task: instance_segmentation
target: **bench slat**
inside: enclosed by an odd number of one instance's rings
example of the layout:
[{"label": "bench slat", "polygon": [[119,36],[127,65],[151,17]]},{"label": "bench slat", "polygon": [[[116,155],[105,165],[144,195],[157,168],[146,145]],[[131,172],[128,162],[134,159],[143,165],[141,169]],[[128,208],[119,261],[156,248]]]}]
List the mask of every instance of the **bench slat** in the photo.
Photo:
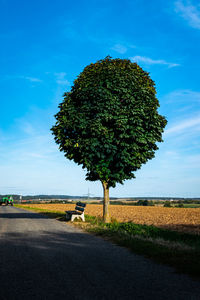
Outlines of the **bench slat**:
[{"label": "bench slat", "polygon": [[67,214],[71,215],[75,214],[80,215],[83,213],[81,212],[79,212],[75,210],[76,211],[66,211]]},{"label": "bench slat", "polygon": [[84,212],[84,208],[82,207],[76,206],[75,209],[76,210],[83,212]]},{"label": "bench slat", "polygon": [[81,202],[77,202],[76,205],[78,206],[85,207],[86,205],[86,204]]}]

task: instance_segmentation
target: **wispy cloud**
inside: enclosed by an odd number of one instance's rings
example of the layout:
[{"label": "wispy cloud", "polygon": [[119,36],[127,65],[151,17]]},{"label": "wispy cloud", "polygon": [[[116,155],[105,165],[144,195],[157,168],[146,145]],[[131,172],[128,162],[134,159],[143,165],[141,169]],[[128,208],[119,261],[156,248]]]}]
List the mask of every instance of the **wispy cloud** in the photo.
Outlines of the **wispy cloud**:
[{"label": "wispy cloud", "polygon": [[200,5],[196,6],[191,3],[191,1],[187,1],[179,0],[175,2],[175,11],[185,19],[191,27],[198,29],[200,29]]},{"label": "wispy cloud", "polygon": [[168,116],[167,119],[168,117],[169,124],[175,121],[179,122],[182,120],[190,119],[195,116],[200,115],[200,93],[199,91],[195,91],[188,89],[184,89],[180,90],[175,90],[161,97],[161,101],[163,104],[160,109],[164,109],[163,113]]},{"label": "wispy cloud", "polygon": [[187,101],[187,102],[191,104],[191,103],[195,103],[195,104],[200,102],[200,92],[196,91],[194,91],[187,89],[184,89],[180,90],[176,90],[164,96],[164,100],[168,102],[180,102],[182,103]]},{"label": "wispy cloud", "polygon": [[25,77],[24,78],[24,79],[29,80],[31,82],[42,82],[42,80],[38,78],[32,77],[27,77],[29,76]]},{"label": "wispy cloud", "polygon": [[[11,146],[9,143],[5,143],[0,149],[0,172],[5,175],[1,179],[1,193],[7,194],[13,192],[20,194],[74,194],[83,194],[83,191],[77,190],[76,182],[77,170],[81,173],[82,183],[86,192],[87,188],[87,184],[84,180],[84,174],[80,167],[76,166],[71,162],[65,159],[64,154],[59,152],[58,147],[54,141],[48,127],[47,131],[43,130],[39,131],[34,134],[30,133],[30,134],[22,138],[19,137],[12,141]],[[8,188],[14,186],[15,190]]]},{"label": "wispy cloud", "polygon": [[31,82],[42,82],[42,80],[38,78],[34,77],[26,76],[19,76],[18,78],[27,80]]},{"label": "wispy cloud", "polygon": [[35,134],[36,129],[34,128],[33,124],[32,124],[28,121],[22,120],[24,121],[19,120],[18,123],[20,124],[18,124],[20,129],[21,129],[22,132],[28,135],[32,135]]},{"label": "wispy cloud", "polygon": [[64,72],[59,72],[61,73],[54,73],[54,76],[55,74],[57,84],[62,85],[70,86],[70,82],[66,79],[66,75],[68,75]]},{"label": "wispy cloud", "polygon": [[190,166],[191,168],[191,164],[194,169],[195,167],[198,168],[200,167],[200,155],[198,154],[194,154],[196,155],[192,155],[188,156],[188,163]]},{"label": "wispy cloud", "polygon": [[165,130],[165,135],[170,134],[174,134],[185,131],[187,129],[193,129],[195,128],[200,129],[200,115],[194,118],[191,118],[178,123],[168,129]]},{"label": "wispy cloud", "polygon": [[136,56],[129,58],[134,62],[142,63],[150,65],[166,65],[170,68],[180,66],[180,64],[168,62],[164,60],[161,59],[157,60],[152,59],[148,57],[142,56]]},{"label": "wispy cloud", "polygon": [[39,78],[30,76],[22,75],[15,75],[17,76],[13,75],[15,76],[9,75],[5,76],[6,81],[7,80],[18,79],[26,80],[32,83],[34,83],[38,82],[39,83],[43,81]]},{"label": "wispy cloud", "polygon": [[120,44],[116,44],[110,49],[121,54],[123,54],[127,52],[127,47],[124,46]]},{"label": "wispy cloud", "polygon": [[122,42],[122,43],[114,41],[115,40],[109,39],[108,38],[107,43],[111,43],[109,44],[113,45],[110,49],[116,52],[121,54],[125,54],[128,50],[136,48],[136,46],[131,44],[127,42]]}]

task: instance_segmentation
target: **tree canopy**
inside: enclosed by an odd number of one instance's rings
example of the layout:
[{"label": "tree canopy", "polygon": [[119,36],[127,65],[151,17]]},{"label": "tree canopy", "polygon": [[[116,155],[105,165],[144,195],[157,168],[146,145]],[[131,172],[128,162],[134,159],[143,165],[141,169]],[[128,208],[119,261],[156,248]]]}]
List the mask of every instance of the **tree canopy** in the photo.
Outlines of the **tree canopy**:
[{"label": "tree canopy", "polygon": [[113,59],[107,56],[105,59],[98,61],[87,66],[80,74],[74,82],[70,92],[65,93],[63,102],[59,106],[59,112],[55,115],[56,123],[52,128],[56,143],[58,143],[60,149],[68,159],[73,160],[87,170],[86,179],[93,181],[100,180],[105,188],[115,187],[116,183],[123,183],[124,180],[134,178],[134,172],[150,159],[155,156],[155,151],[158,149],[157,142],[162,142],[162,133],[167,122],[165,118],[158,113],[159,102],[156,96],[155,84],[147,72],[144,71],[141,67],[127,59]]}]

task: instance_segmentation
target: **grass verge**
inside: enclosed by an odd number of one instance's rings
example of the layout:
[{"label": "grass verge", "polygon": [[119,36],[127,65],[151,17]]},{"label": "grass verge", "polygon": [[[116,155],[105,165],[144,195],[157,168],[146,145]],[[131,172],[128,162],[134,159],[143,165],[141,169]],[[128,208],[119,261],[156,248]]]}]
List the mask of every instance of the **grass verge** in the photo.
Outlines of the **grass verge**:
[{"label": "grass verge", "polygon": [[66,217],[65,219],[66,214],[64,212],[56,211],[51,211],[47,209],[42,209],[34,207],[34,208],[30,206],[31,207],[18,204],[15,204],[14,206],[22,209],[27,210],[33,211],[48,217],[51,218],[56,219],[60,221],[66,221]]},{"label": "grass verge", "polygon": [[[77,221],[72,224],[89,232],[102,237],[117,244],[128,248],[135,253],[145,256],[152,259],[157,262],[166,264],[176,268],[177,271],[181,273],[187,273],[200,279],[200,236],[191,234],[177,232],[160,228],[153,226],[135,224],[131,222],[125,223],[120,223],[114,220],[108,224],[103,223],[102,219],[96,217],[85,215],[86,222]],[[45,209],[32,208],[27,206],[15,205],[16,206],[27,210],[31,210],[61,221],[65,221],[65,212],[43,210]]]}]

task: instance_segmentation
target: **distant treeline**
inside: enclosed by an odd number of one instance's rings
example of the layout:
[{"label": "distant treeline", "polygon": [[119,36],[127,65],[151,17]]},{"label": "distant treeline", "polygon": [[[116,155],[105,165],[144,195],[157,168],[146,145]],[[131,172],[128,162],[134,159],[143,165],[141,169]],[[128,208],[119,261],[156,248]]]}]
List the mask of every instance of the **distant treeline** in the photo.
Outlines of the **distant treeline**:
[{"label": "distant treeline", "polygon": [[[61,195],[29,195],[23,196],[15,194],[8,194],[11,195],[12,195],[13,199],[16,200],[21,200],[19,199],[28,200],[54,200],[77,199],[86,199],[88,198],[83,196],[79,196]],[[95,199],[100,200],[103,198],[101,197],[97,197],[91,198],[90,196],[90,199]],[[6,196],[8,195],[1,195],[0,194],[0,198]]]},{"label": "distant treeline", "polygon": [[[13,199],[16,200],[21,200],[19,199],[28,200],[72,200],[79,199],[91,201],[96,200],[101,200],[104,198],[100,197],[94,197],[80,196],[60,195],[27,195],[23,196],[16,194],[8,194],[12,195]],[[120,198],[114,197],[110,197],[110,200],[121,201],[138,201],[142,206],[143,200],[146,206],[148,200],[150,205],[152,204],[151,201],[155,202],[158,201],[182,201],[185,203],[200,203],[200,198],[194,198],[168,197],[126,197]],[[0,195],[0,199],[1,198],[8,195],[7,193],[7,195]]]}]

